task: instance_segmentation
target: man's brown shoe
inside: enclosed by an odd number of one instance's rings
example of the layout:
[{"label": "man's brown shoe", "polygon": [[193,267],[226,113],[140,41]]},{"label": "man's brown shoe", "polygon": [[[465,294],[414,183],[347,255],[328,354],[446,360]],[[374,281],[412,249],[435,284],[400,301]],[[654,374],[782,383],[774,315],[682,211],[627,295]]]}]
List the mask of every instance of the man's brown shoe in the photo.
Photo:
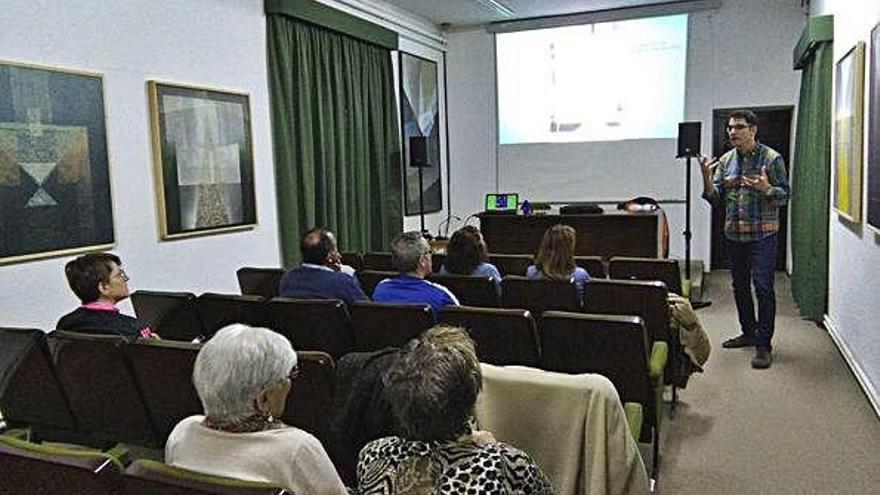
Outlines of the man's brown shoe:
[{"label": "man's brown shoe", "polygon": [[772,363],[772,358],[770,350],[766,347],[760,347],[756,347],[755,355],[751,361],[751,366],[756,369],[766,369],[770,367]]},{"label": "man's brown shoe", "polygon": [[739,335],[739,336],[725,340],[722,344],[722,348],[737,348],[750,347],[755,345],[754,338],[743,334]]}]

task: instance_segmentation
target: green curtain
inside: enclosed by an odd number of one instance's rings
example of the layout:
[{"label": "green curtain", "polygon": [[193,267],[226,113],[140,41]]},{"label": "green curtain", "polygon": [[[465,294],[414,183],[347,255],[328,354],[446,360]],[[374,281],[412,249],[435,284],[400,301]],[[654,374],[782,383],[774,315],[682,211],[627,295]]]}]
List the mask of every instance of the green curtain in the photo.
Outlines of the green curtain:
[{"label": "green curtain", "polygon": [[324,226],[336,231],[341,250],[387,250],[392,237],[402,230],[401,174],[398,117],[390,53],[388,49],[282,15],[267,15],[267,28],[269,80],[278,204],[278,215],[283,261],[287,267],[300,262],[299,237],[311,226]]},{"label": "green curtain", "polygon": [[794,159],[792,169],[792,188],[790,209],[791,221],[792,274],[791,281],[793,297],[803,317],[815,320],[821,320],[827,309],[828,275],[828,230],[831,153],[831,94],[832,88],[833,46],[830,38],[816,42],[804,59],[796,60],[796,67],[802,70]]}]

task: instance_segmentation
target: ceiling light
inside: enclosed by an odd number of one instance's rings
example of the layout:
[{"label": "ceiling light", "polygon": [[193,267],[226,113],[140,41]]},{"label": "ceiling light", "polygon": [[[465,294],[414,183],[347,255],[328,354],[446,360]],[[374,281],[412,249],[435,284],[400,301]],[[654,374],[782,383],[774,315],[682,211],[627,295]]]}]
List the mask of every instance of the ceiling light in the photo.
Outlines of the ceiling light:
[{"label": "ceiling light", "polygon": [[478,3],[506,17],[510,17],[513,16],[514,12],[513,10],[500,2],[496,0],[474,0]]}]

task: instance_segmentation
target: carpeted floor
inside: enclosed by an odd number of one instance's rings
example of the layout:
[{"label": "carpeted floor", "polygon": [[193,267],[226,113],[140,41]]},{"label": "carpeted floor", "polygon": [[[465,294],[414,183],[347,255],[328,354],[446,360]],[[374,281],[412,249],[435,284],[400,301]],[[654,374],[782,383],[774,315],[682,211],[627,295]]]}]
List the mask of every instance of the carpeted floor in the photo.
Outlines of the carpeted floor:
[{"label": "carpeted floor", "polygon": [[827,332],[813,323],[799,318],[790,294],[789,279],[783,274],[777,274],[777,314],[772,367],[768,370],[753,370],[750,365],[753,349],[721,349],[722,340],[739,332],[728,271],[710,273],[705,280],[712,306],[697,311],[714,347],[704,373],[693,375],[687,388],[680,393],[680,402],[675,420],[665,420],[662,428],[660,481],[657,492],[664,495],[721,494],[880,494],[880,421]]}]

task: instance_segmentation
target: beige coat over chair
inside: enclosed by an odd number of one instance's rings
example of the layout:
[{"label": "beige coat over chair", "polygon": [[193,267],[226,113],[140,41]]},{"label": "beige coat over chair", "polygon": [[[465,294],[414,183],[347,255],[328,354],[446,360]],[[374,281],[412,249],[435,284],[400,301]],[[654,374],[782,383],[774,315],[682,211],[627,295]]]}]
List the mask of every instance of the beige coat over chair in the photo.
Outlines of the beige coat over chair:
[{"label": "beige coat over chair", "polygon": [[491,431],[498,440],[508,443],[529,453],[552,483],[557,494],[621,495],[648,493],[648,477],[636,443],[630,434],[624,411],[614,387],[608,379],[598,374],[563,374],[519,366],[502,367],[482,363],[483,387],[476,408],[477,421],[481,429]]}]

